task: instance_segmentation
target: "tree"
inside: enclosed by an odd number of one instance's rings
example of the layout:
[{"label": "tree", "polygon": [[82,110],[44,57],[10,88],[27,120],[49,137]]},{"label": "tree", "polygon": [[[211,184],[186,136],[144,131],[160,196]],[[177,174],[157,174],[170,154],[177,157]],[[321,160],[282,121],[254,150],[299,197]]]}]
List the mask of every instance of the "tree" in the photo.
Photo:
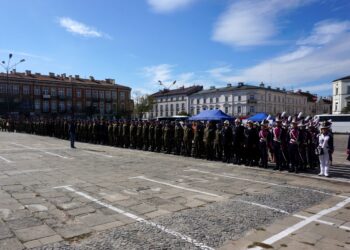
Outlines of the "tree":
[{"label": "tree", "polygon": [[149,95],[145,94],[143,94],[139,91],[134,91],[133,95],[134,103],[134,117],[140,119],[142,119],[145,113],[149,112],[152,108],[153,104],[153,97]]},{"label": "tree", "polygon": [[176,115],[185,116],[189,116],[189,114],[187,112],[183,111],[180,112]]}]

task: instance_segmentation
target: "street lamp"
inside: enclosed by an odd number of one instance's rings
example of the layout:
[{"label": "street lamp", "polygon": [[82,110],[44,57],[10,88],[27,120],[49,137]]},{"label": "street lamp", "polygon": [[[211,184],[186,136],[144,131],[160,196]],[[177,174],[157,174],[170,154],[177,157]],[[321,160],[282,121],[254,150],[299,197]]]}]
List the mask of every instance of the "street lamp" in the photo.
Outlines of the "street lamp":
[{"label": "street lamp", "polygon": [[176,84],[176,80],[170,84],[167,85],[165,84],[160,80],[158,80],[159,85],[164,86],[165,89],[170,89],[170,87]]},{"label": "street lamp", "polygon": [[24,60],[26,59],[22,59],[16,63],[15,63],[11,65],[11,59],[13,55],[11,52],[8,57],[7,65],[5,61],[2,61],[2,64],[0,64],[6,71],[6,80],[7,84],[6,88],[7,104],[7,112],[8,114],[10,110],[9,99],[10,101],[9,94],[10,94],[9,91],[9,71],[13,69],[19,64],[26,61]]}]

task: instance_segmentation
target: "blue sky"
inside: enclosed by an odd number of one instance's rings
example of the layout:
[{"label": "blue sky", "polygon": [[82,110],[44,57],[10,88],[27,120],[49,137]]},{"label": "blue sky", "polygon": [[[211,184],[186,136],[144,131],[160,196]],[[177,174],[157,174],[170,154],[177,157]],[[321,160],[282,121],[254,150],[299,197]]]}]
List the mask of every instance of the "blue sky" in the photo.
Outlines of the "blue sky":
[{"label": "blue sky", "polygon": [[135,90],[147,93],[159,90],[158,79],[168,85],[176,80],[177,86],[199,84],[208,87],[214,85],[219,87],[240,81],[252,84],[263,82],[271,86],[297,90],[302,89],[324,96],[331,94],[331,81],[350,74],[350,0],[128,0],[105,0],[101,1],[89,0],[1,0],[1,10],[0,21],[2,25],[0,44],[0,60],[6,60],[9,52],[14,54],[13,63],[25,57],[27,61],[17,66],[17,71],[29,70],[46,74],[50,72],[71,74],[86,77],[93,75],[96,79],[115,78],[116,82],[130,86]]}]

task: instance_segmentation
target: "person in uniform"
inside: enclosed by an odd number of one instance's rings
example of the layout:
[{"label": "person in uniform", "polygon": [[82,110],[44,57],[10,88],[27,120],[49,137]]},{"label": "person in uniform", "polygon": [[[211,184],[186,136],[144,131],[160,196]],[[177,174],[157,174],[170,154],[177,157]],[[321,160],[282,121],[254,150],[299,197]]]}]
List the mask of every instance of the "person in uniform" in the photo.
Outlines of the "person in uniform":
[{"label": "person in uniform", "polygon": [[159,122],[158,121],[155,127],[155,138],[156,152],[161,152],[162,148],[163,133],[162,124]]},{"label": "person in uniform", "polygon": [[299,162],[299,158],[300,158],[299,154],[298,143],[299,131],[297,125],[298,127],[298,122],[296,118],[296,117],[291,121],[292,126],[289,132],[288,137],[289,135],[288,145],[290,161],[290,165],[289,172],[293,172],[293,170],[296,174],[298,172]]},{"label": "person in uniform", "polygon": [[74,120],[71,120],[69,124],[69,128],[68,129],[70,140],[70,144],[71,148],[75,148],[75,144],[76,128],[76,124]]},{"label": "person in uniform", "polygon": [[149,147],[149,125],[147,121],[146,120],[143,124],[142,129],[142,134],[143,146],[143,150],[148,151]]},{"label": "person in uniform", "polygon": [[245,160],[246,158],[245,165],[248,166],[253,166],[259,164],[254,160],[256,159],[256,155],[259,155],[258,147],[259,139],[258,133],[256,129],[252,126],[254,125],[252,121],[248,120],[247,122],[247,126],[244,132],[245,138]]},{"label": "person in uniform", "polygon": [[259,141],[260,159],[261,159],[260,162],[259,166],[263,168],[268,168],[268,151],[271,146],[271,133],[270,133],[268,125],[269,125],[269,121],[266,119],[264,119],[261,123],[261,128],[259,132]]},{"label": "person in uniform", "polygon": [[216,126],[215,134],[214,145],[215,158],[218,160],[221,160],[222,158],[223,151],[222,148],[222,127],[221,123],[217,123]]},{"label": "person in uniform", "polygon": [[282,125],[282,120],[279,118],[281,117],[276,117],[275,122],[276,122],[276,126],[272,129],[273,143],[273,149],[275,161],[276,164],[274,170],[278,170],[282,171],[283,167],[283,162],[285,159],[286,161],[283,149],[283,143],[284,139],[283,137],[284,135]]},{"label": "person in uniform", "polygon": [[191,122],[187,122],[187,123],[184,128],[183,142],[184,146],[184,156],[190,157],[191,155],[192,150],[193,132],[192,127],[190,123]]},{"label": "person in uniform", "polygon": [[215,128],[212,121],[209,121],[206,125],[205,130],[204,128],[203,142],[205,149],[206,160],[214,160],[214,146],[215,132]]},{"label": "person in uniform", "polygon": [[155,124],[152,120],[149,126],[149,132],[148,136],[149,144],[149,150],[153,152],[155,149]]},{"label": "person in uniform", "polygon": [[183,142],[184,130],[182,126],[179,121],[176,121],[174,131],[174,141],[175,151],[174,149],[175,155],[180,155],[182,151],[183,146]]},{"label": "person in uniform", "polygon": [[224,154],[224,157],[223,162],[229,163],[231,161],[231,157],[233,137],[232,129],[228,120],[225,120],[224,122],[224,126],[222,130],[222,142]]},{"label": "person in uniform", "polygon": [[321,132],[319,136],[319,142],[318,147],[319,151],[320,171],[319,175],[321,176],[323,175],[327,177],[329,177],[329,168],[330,166],[328,149],[329,151],[329,142],[330,138],[328,129],[330,128],[326,122],[322,122],[321,126],[320,127]]},{"label": "person in uniform", "polygon": [[238,117],[236,120],[235,118],[235,125],[233,131],[233,153],[234,159],[233,163],[236,164],[240,165],[242,162],[244,157],[243,157],[244,137],[244,125],[243,127],[241,121]]}]

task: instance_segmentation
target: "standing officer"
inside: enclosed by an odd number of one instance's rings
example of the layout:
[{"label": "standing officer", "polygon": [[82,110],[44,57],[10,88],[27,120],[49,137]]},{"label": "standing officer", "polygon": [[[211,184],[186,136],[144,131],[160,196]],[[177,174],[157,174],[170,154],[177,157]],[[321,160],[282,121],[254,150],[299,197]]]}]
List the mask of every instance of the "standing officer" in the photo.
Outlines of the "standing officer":
[{"label": "standing officer", "polygon": [[224,153],[224,158],[223,162],[229,163],[231,159],[232,143],[232,136],[233,138],[232,128],[228,125],[230,125],[228,120],[225,120],[224,122],[224,126],[222,130],[222,142]]},{"label": "standing officer", "polygon": [[269,123],[269,121],[265,119],[261,123],[261,129],[259,132],[259,145],[261,162],[260,163],[260,167],[264,168],[268,168],[268,149],[270,148],[271,142],[271,134],[268,127]]},{"label": "standing officer", "polygon": [[184,155],[189,157],[190,155],[191,157],[192,148],[193,132],[192,127],[190,122],[186,122],[188,123],[185,125],[183,138],[184,148]]},{"label": "standing officer", "polygon": [[329,128],[328,124],[325,122],[323,122],[320,127],[321,131],[321,133],[319,136],[319,144],[318,146],[319,150],[320,170],[319,176],[323,175],[327,177],[329,176],[328,172],[330,164],[329,159],[329,152],[328,154],[329,146],[329,142],[330,138],[328,130]]},{"label": "standing officer", "polygon": [[222,125],[219,123],[217,123],[216,126],[215,134],[214,145],[215,158],[218,160],[221,160],[222,158]]},{"label": "standing officer", "polygon": [[182,148],[184,132],[183,128],[179,121],[176,121],[174,131],[174,139],[175,153],[176,155],[180,155],[182,150]]},{"label": "standing officer", "polygon": [[76,124],[74,120],[70,120],[72,121],[70,122],[68,128],[70,140],[71,148],[75,148],[74,142],[75,144],[76,128]]},{"label": "standing officer", "polygon": [[283,167],[283,161],[286,160],[284,154],[282,146],[283,144],[283,140],[286,138],[283,138],[284,132],[283,134],[282,121],[280,118],[281,117],[276,117],[275,123],[276,121],[276,126],[272,129],[273,139],[273,150],[276,164],[274,170],[278,170],[282,171]]},{"label": "standing officer", "polygon": [[256,159],[256,155],[258,155],[259,154],[258,149],[258,145],[259,139],[257,130],[253,127],[253,122],[249,120],[247,123],[247,126],[244,132],[245,138],[245,155],[246,160],[245,165],[248,166],[252,166],[256,164],[258,163],[253,161]]},{"label": "standing officer", "polygon": [[233,132],[233,144],[234,162],[232,163],[240,165],[242,163],[243,159],[243,154],[244,136],[244,128],[241,123],[241,121],[238,117],[235,121],[235,126]]},{"label": "standing officer", "polygon": [[292,121],[292,127],[289,132],[289,138],[288,142],[289,142],[288,148],[289,148],[290,165],[289,172],[295,171],[296,173],[298,172],[299,160],[299,151],[297,141],[298,143],[299,131],[297,127],[298,123],[298,122],[295,116]]}]

